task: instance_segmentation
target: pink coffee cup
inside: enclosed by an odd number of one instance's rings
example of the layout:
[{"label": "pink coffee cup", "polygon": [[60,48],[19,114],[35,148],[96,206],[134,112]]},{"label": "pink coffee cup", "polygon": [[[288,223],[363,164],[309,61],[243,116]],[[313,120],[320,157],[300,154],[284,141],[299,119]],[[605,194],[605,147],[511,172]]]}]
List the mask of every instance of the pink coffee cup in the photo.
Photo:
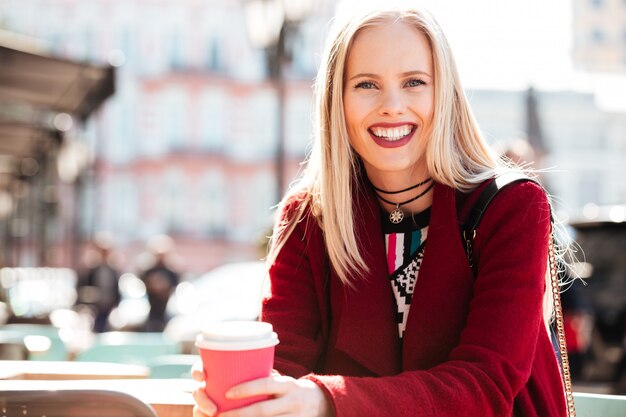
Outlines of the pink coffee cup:
[{"label": "pink coffee cup", "polygon": [[268,396],[257,396],[234,400],[227,399],[224,394],[233,386],[252,380],[269,376],[273,367],[275,346],[279,341],[270,323],[251,321],[227,321],[212,323],[204,327],[202,332],[196,337],[196,343],[202,360],[206,381],[205,391],[209,397],[216,405],[219,412],[242,407],[270,397]]}]

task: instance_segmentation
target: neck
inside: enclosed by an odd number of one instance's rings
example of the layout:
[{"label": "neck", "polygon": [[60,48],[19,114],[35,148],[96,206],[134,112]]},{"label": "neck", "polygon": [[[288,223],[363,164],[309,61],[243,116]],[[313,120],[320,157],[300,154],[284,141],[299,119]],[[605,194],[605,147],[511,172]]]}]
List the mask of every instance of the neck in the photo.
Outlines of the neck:
[{"label": "neck", "polygon": [[387,191],[396,191],[405,189],[415,185],[428,178],[431,177],[430,172],[425,168],[412,167],[409,169],[398,171],[381,171],[367,164],[366,163],[365,169],[368,179],[376,188]]},{"label": "neck", "polygon": [[[386,195],[376,192],[379,203],[385,211],[390,212],[399,207],[403,211],[406,213],[418,213],[428,208],[432,203],[432,197],[434,186],[434,182],[430,181],[421,186],[411,190],[391,195]],[[405,201],[415,199],[415,200],[407,202]]]},{"label": "neck", "polygon": [[[425,166],[418,168],[416,165],[409,170],[392,172],[386,171],[384,172],[374,169],[366,164],[365,166],[368,178],[374,187],[386,191],[393,191],[404,190],[413,186],[431,177],[430,173]],[[376,193],[392,203],[400,203],[408,200],[416,196],[427,189],[433,184],[433,180],[418,187],[394,194]],[[406,213],[415,213],[423,211],[432,204],[432,200],[433,190],[432,189],[416,200],[406,204],[401,207]],[[379,202],[385,211],[390,212],[396,208],[396,204],[390,204],[385,202],[378,198]]]},{"label": "neck", "polygon": [[400,190],[392,190],[394,191],[381,189],[375,186],[373,186],[374,188],[379,194],[392,195],[400,194],[406,192],[416,189],[431,182],[432,180],[433,179],[430,177],[411,186],[404,188]]}]

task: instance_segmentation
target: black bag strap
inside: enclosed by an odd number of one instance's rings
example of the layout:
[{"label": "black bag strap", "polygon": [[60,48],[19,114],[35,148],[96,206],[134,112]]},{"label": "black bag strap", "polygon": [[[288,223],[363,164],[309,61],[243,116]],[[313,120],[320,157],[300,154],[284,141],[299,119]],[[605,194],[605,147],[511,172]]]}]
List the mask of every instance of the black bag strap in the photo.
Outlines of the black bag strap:
[{"label": "black bag strap", "polygon": [[[564,385],[565,397],[567,404],[568,417],[576,417],[575,404],[572,390],[571,377],[565,337],[559,289],[558,272],[560,268],[556,259],[554,246],[558,244],[554,237],[554,232],[551,228],[549,256],[549,269],[551,290],[554,304],[556,329],[552,329],[550,336],[556,355],[561,367],[561,373]],[[467,217],[466,221],[461,226],[463,240],[467,254],[468,261],[476,277],[477,272],[472,257],[472,242],[476,235],[476,231],[484,213],[499,191],[511,184],[522,181],[528,181],[533,182],[541,186],[537,181],[520,172],[512,171],[496,177],[484,187]],[[551,212],[551,222],[555,221]]]},{"label": "black bag strap", "polygon": [[529,177],[524,173],[516,171],[511,171],[497,176],[484,187],[461,227],[462,229],[462,237],[470,266],[476,273],[472,255],[472,242],[476,235],[476,231],[483,216],[489,205],[496,196],[502,189],[511,184],[522,181],[529,181],[537,183],[537,181]]}]

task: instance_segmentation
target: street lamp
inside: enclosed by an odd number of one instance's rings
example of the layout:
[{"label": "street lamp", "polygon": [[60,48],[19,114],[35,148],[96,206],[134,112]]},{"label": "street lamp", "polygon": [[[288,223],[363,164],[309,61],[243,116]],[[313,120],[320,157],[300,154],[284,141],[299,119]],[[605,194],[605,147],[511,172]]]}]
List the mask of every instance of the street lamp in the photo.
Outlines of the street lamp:
[{"label": "street lamp", "polygon": [[270,79],[276,89],[278,97],[278,134],[275,152],[277,201],[281,199],[284,191],[285,169],[285,143],[284,112],[286,96],[284,73],[284,68],[291,60],[291,50],[289,50],[289,40],[297,31],[299,25],[315,6],[318,0],[244,0],[246,26],[251,43],[256,47],[264,50]]}]

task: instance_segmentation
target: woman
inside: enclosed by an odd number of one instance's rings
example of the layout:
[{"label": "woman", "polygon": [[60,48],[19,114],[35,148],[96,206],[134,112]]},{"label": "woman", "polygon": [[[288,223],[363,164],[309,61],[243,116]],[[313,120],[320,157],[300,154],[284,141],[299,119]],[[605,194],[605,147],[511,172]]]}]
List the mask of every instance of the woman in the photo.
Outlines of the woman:
[{"label": "woman", "polygon": [[[329,37],[317,81],[317,138],[303,179],[283,200],[269,255],[271,295],[264,300],[261,319],[272,323],[282,342],[277,346],[274,376],[239,385],[231,390],[233,398],[269,393],[274,398],[219,415],[226,417],[263,416],[566,416],[566,409],[559,368],[542,317],[551,210],[543,189],[527,181],[504,189],[484,216],[473,246],[476,275],[470,267],[458,229],[485,183],[506,168],[487,146],[469,109],[447,41],[433,18],[420,10],[391,8],[353,17]],[[194,416],[212,415],[216,408],[200,388],[193,394],[197,402]]]}]

